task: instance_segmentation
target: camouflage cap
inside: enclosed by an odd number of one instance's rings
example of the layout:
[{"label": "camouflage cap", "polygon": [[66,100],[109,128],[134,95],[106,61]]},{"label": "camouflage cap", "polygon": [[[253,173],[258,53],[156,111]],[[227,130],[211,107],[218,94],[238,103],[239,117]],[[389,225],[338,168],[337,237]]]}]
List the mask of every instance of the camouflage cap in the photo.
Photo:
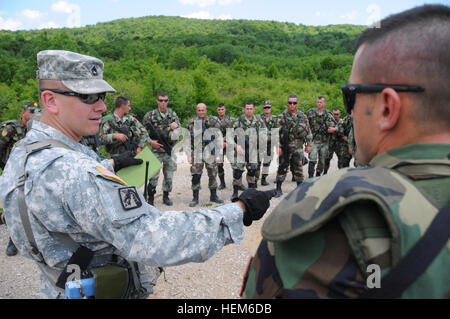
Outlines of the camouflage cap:
[{"label": "camouflage cap", "polygon": [[30,110],[34,111],[34,110],[38,109],[38,103],[33,101],[26,101],[24,104],[24,110]]},{"label": "camouflage cap", "polygon": [[67,87],[74,92],[82,94],[90,94],[108,92],[116,92],[107,82],[103,80],[103,73],[104,65],[102,61],[97,58],[68,51],[58,50],[47,50],[41,51],[37,54],[37,63],[38,67],[37,74],[37,79],[48,80],[60,80]]},{"label": "camouflage cap", "polygon": [[268,100],[264,102],[263,105],[264,106],[270,106],[271,108],[272,104],[270,100]]}]

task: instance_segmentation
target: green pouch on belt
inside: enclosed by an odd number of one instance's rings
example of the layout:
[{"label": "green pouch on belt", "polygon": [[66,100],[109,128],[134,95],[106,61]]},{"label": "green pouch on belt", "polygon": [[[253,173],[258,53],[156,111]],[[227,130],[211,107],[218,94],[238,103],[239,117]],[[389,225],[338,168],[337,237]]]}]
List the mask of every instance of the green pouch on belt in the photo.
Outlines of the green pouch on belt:
[{"label": "green pouch on belt", "polygon": [[129,281],[128,275],[128,271],[126,268],[115,265],[107,265],[109,266],[95,268],[90,271],[94,274],[94,290],[96,299],[119,299],[124,298],[126,294]]}]

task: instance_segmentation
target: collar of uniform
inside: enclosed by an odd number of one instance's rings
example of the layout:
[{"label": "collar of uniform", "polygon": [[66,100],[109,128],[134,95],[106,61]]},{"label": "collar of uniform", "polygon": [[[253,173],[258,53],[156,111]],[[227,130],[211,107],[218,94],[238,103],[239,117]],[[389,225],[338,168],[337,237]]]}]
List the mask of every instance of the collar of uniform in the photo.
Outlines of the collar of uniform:
[{"label": "collar of uniform", "polygon": [[68,137],[58,130],[50,126],[39,121],[35,121],[31,130],[31,132],[33,131],[37,131],[47,136],[46,138],[58,140],[64,143],[72,149],[79,152],[86,153],[85,149],[83,148],[90,149]]},{"label": "collar of uniform", "polygon": [[113,116],[117,123],[118,121],[119,123],[122,122],[123,117],[121,120],[120,117],[114,112],[113,111]]},{"label": "collar of uniform", "polygon": [[370,161],[369,165],[390,168],[394,168],[403,162],[407,162],[413,164],[417,163],[430,162],[430,163],[435,162],[450,161],[450,144],[435,144],[427,143],[425,144],[413,144],[407,145],[387,151],[376,156]]}]

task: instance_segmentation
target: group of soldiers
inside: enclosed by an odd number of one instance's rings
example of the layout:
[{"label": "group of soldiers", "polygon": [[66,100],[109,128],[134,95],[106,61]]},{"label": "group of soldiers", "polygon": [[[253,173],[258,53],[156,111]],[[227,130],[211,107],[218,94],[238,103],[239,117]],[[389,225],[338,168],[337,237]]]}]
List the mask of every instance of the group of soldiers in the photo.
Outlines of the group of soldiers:
[{"label": "group of soldiers", "polygon": [[[223,152],[212,161],[194,161],[195,154],[189,153],[188,157],[191,167],[193,200],[188,205],[195,208],[199,201],[200,182],[204,165],[209,178],[210,202],[223,203],[217,194],[217,189],[221,190],[226,188],[224,165],[224,156],[227,152],[227,148],[232,148],[235,152],[233,157],[228,157],[233,173],[233,190],[231,201],[238,199],[239,191],[247,189],[242,182],[242,175],[246,171],[247,188],[256,188],[260,178],[262,187],[269,185],[267,179],[270,164],[273,159],[275,146],[271,137],[275,129],[279,130],[279,146],[276,150],[279,156],[279,164],[275,181],[277,192],[276,197],[283,195],[281,187],[290,168],[293,180],[299,185],[304,179],[302,166],[308,164],[308,177],[319,176],[327,173],[333,154],[337,155],[339,168],[348,167],[352,156],[352,123],[350,115],[340,119],[340,110],[336,107],[331,112],[325,109],[326,99],[322,95],[317,98],[317,108],[311,109],[305,113],[298,109],[298,96],[289,95],[286,109],[279,115],[272,115],[272,104],[270,100],[263,102],[263,114],[254,114],[255,108],[254,102],[248,101],[244,104],[242,116],[235,118],[226,115],[226,107],[223,103],[217,104],[217,116],[207,115],[207,106],[200,102],[196,107],[197,117],[186,122],[186,128],[190,134],[190,142],[191,150],[195,150],[195,137],[200,133],[202,154],[211,139],[204,138],[205,130],[213,128],[220,130],[220,136],[223,140]],[[100,146],[104,145],[105,150],[111,157],[128,151],[137,154],[147,145],[152,146],[152,152],[162,164],[163,180],[162,186],[163,194],[162,202],[170,207],[174,204],[169,197],[172,187],[173,175],[178,166],[172,155],[172,149],[178,141],[175,132],[181,125],[179,118],[175,111],[168,107],[169,101],[168,92],[159,92],[156,101],[158,107],[146,113],[141,122],[129,113],[131,102],[129,98],[122,96],[117,97],[114,112],[103,117],[98,134],[83,137],[80,143],[90,147],[102,157]],[[30,118],[38,119],[39,109],[37,102],[26,102],[20,120],[7,121],[1,124],[0,152],[2,168],[5,164],[15,142],[23,138],[27,131],[27,123]],[[261,147],[258,142],[254,146],[248,133],[245,137],[245,145],[238,145],[236,136],[227,140],[227,129],[239,129],[244,130],[253,129],[257,136],[264,131],[267,135],[265,157],[258,154],[256,160],[251,160],[249,155],[251,146]],[[160,172],[149,178],[146,197],[148,202],[153,205]],[[17,251],[11,239],[6,250],[7,255],[15,255]],[[243,155],[244,161],[236,161],[239,155]],[[195,131],[196,121],[202,129]],[[306,158],[304,151],[309,154],[309,162]],[[220,185],[216,182],[219,175]]]},{"label": "group of soldiers", "polygon": [[[224,158],[228,148],[233,148],[234,156],[227,156],[233,171],[233,192],[231,200],[238,198],[238,191],[247,189],[242,182],[242,176],[245,171],[248,188],[256,188],[260,178],[262,187],[268,185],[267,178],[270,164],[273,159],[274,147],[271,132],[275,129],[279,129],[280,142],[277,150],[280,157],[276,180],[278,198],[283,194],[281,187],[290,166],[294,180],[299,185],[304,179],[302,166],[308,162],[303,152],[304,146],[309,154],[308,177],[319,176],[327,173],[333,154],[337,155],[339,168],[348,167],[352,156],[353,143],[348,144],[351,137],[352,123],[350,115],[340,119],[340,109],[334,108],[332,112],[325,109],[326,99],[322,95],[317,98],[317,108],[311,109],[305,113],[298,109],[298,96],[292,95],[288,97],[286,110],[278,115],[272,115],[272,104],[270,100],[263,102],[263,114],[254,114],[255,108],[254,102],[248,100],[244,105],[241,117],[233,118],[226,114],[226,107],[223,103],[217,104],[217,116],[207,114],[207,106],[200,102],[196,107],[196,117],[186,121],[186,128],[190,136],[190,150],[195,150],[195,141],[199,134],[201,142],[197,149],[203,154],[206,148],[217,136],[206,137],[205,131],[209,129],[221,130],[217,137],[223,138],[223,148],[222,153],[212,147],[212,162],[202,159],[196,160],[194,153],[188,152],[188,159],[191,166],[193,200],[188,205],[193,208],[199,203],[200,180],[205,166],[209,180],[210,202],[223,203],[217,194],[217,189],[221,190],[226,188],[224,165]],[[168,93],[160,91],[155,99],[158,107],[146,113],[141,124],[136,118],[128,114],[130,110],[130,99],[118,96],[114,113],[103,118],[98,140],[110,154],[118,154],[126,150],[131,150],[137,153],[146,145],[151,145],[153,152],[162,164],[162,169],[164,177],[162,186],[163,194],[163,203],[168,206],[174,205],[168,194],[172,191],[173,175],[177,168],[177,164],[171,154],[173,146],[179,141],[176,131],[180,126],[180,121],[175,111],[168,107],[169,101]],[[266,141],[267,145],[265,156],[257,155],[257,159],[252,161],[250,157],[251,137],[245,134],[245,149],[237,143],[236,136],[227,140],[227,132],[229,128],[246,130],[253,129],[257,136],[264,130],[267,135]],[[159,177],[157,172],[148,183],[148,202],[153,205]],[[239,154],[243,155],[244,161],[236,161]],[[197,121],[199,130],[195,130]],[[220,184],[216,181],[219,175]]]}]

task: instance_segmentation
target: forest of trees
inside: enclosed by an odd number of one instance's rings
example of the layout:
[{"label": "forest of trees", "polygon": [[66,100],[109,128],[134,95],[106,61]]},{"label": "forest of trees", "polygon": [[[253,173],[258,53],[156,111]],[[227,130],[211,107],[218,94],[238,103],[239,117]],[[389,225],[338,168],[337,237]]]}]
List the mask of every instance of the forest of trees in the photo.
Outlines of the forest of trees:
[{"label": "forest of trees", "polygon": [[155,96],[158,91],[169,92],[170,106],[175,110],[183,123],[195,114],[195,105],[199,102],[206,103],[211,114],[215,114],[216,104],[224,102],[230,115],[236,116],[241,113],[244,101],[253,100],[256,106],[260,106],[264,100],[270,99],[273,104],[273,113],[277,114],[286,108],[287,95],[298,94],[300,103],[299,107],[304,110],[314,107],[318,94],[327,97],[327,108],[340,107],[344,113],[340,85],[347,82],[350,74],[355,40],[364,27],[351,25],[336,25],[315,27],[270,21],[228,20],[201,20],[176,17],[150,16],[149,17],[122,19],[80,28],[72,28],[23,31],[0,31],[0,121],[19,117],[24,100],[37,100],[36,55],[40,50],[53,49],[69,50],[99,58],[105,63],[104,79],[117,90],[117,94],[109,94],[106,99],[108,112],[112,111],[115,99],[119,94],[131,98],[132,113],[140,120],[147,111],[156,107]]}]

